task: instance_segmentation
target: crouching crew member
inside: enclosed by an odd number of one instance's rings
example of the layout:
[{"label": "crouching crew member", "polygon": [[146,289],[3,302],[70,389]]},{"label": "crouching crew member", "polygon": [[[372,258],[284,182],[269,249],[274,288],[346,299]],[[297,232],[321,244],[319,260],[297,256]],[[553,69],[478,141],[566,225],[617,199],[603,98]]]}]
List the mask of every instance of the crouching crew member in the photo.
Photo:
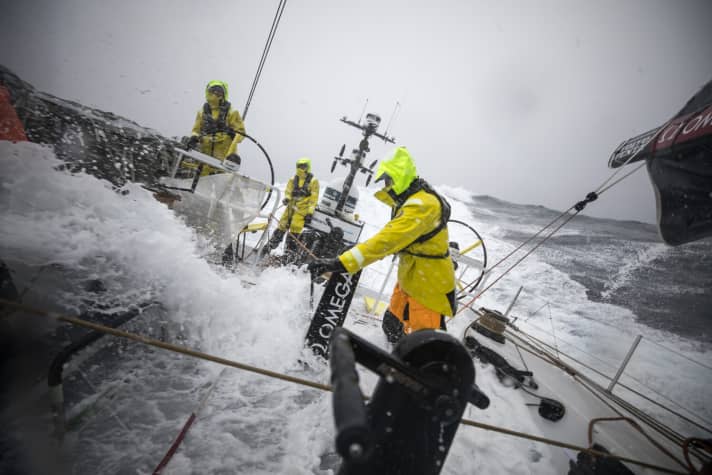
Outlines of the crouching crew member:
[{"label": "crouching crew member", "polygon": [[296,242],[305,226],[310,223],[318,201],[319,191],[319,181],[311,174],[311,160],[307,157],[296,160],[296,174],[288,180],[283,201],[286,208],[281,217],[277,228],[261,252],[264,257],[272,250],[278,247],[285,235],[289,230],[285,244],[285,264],[291,262],[296,255],[298,250]]}]

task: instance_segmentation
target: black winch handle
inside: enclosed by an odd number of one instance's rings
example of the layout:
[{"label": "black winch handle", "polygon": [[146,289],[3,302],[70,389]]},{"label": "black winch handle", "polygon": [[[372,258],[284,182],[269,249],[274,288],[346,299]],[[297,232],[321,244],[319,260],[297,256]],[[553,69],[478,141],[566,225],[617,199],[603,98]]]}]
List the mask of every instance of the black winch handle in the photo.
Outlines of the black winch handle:
[{"label": "black winch handle", "polygon": [[372,436],[369,428],[364,399],[358,384],[359,380],[355,365],[355,356],[349,336],[342,328],[338,327],[334,329],[331,341],[330,354],[331,380],[333,388],[333,407],[336,430],[336,450],[346,460],[358,463],[367,459],[371,449]]}]

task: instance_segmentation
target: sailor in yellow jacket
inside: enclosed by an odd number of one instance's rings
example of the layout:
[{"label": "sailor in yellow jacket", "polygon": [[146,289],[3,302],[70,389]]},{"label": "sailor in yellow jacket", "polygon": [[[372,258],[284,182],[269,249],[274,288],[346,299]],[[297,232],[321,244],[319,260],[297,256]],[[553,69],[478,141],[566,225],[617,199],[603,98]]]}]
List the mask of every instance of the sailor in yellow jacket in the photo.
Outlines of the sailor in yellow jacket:
[{"label": "sailor in yellow jacket", "polygon": [[[206,101],[201,109],[197,113],[196,118],[188,144],[188,148],[197,148],[201,152],[223,161],[227,159],[240,165],[241,160],[237,152],[237,144],[242,141],[244,137],[245,127],[239,112],[233,109],[228,101],[228,85],[222,81],[215,80],[208,83],[205,90]],[[212,170],[208,167],[204,167],[203,175],[209,174]]]},{"label": "sailor in yellow jacket", "polygon": [[277,228],[262,251],[263,257],[279,245],[288,229],[289,235],[285,243],[285,253],[288,261],[294,257],[298,249],[294,238],[298,238],[306,224],[310,223],[318,201],[319,191],[319,182],[311,172],[311,160],[305,157],[297,160],[296,165],[296,174],[288,180],[283,201],[286,208],[281,217]]},{"label": "sailor in yellow jacket", "polygon": [[389,340],[394,343],[402,336],[421,329],[446,329],[444,316],[453,316],[456,309],[454,266],[449,254],[449,239],[447,225],[450,209],[449,204],[422,179],[418,178],[416,167],[406,147],[397,147],[390,157],[379,165],[376,175],[376,182],[383,181],[385,186],[374,195],[392,208],[391,220],[376,234],[364,242],[360,243],[333,259],[319,259],[309,264],[309,269],[314,275],[329,271],[354,273],[366,266],[391,254],[399,254],[398,278],[390,302],[383,319],[383,329]]}]

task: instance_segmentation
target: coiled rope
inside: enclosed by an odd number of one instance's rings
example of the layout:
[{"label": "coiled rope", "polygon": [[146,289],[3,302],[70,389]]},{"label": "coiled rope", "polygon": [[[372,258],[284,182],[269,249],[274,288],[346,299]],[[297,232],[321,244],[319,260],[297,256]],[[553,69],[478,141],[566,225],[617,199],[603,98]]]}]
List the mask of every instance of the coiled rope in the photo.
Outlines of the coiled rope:
[{"label": "coiled rope", "polygon": [[[66,316],[6,300],[0,298],[0,305],[4,305],[17,310],[22,310],[31,314],[52,318],[56,320],[102,332],[118,337],[181,354],[270,377],[324,391],[334,391],[331,386],[312,381],[283,374],[220,357],[188,348],[160,341],[155,339],[94,323],[74,317]],[[504,428],[470,420],[463,419],[459,422],[465,425],[559,447],[587,453],[596,457],[606,457],[666,473],[685,475],[681,472],[627,457],[600,452],[593,449]]]}]

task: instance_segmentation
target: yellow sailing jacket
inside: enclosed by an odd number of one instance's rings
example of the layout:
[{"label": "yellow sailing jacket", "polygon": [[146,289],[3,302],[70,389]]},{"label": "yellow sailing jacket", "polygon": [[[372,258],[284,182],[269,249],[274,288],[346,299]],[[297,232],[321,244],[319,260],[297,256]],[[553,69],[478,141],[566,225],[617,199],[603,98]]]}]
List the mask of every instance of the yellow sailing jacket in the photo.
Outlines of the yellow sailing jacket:
[{"label": "yellow sailing jacket", "polygon": [[289,179],[285,191],[285,196],[288,200],[287,208],[280,218],[279,228],[286,232],[288,226],[291,233],[298,235],[304,229],[304,216],[313,214],[318,201],[319,191],[319,182],[309,171],[311,168],[311,162],[306,159],[299,159],[309,165],[308,170],[297,169],[295,176]]},{"label": "yellow sailing jacket", "polygon": [[[205,120],[204,121],[205,107],[198,111],[192,131],[193,135],[200,136],[200,142],[199,151],[218,159],[223,160],[229,155],[233,153],[237,153],[237,144],[245,137],[236,132],[234,138],[227,132],[222,130],[210,131],[204,130]],[[225,119],[226,126],[236,131],[245,133],[245,127],[239,112],[230,108],[228,102],[228,108]],[[221,113],[221,107],[209,107],[210,113],[213,120],[217,122]]]},{"label": "yellow sailing jacket", "polygon": [[392,219],[375,235],[345,252],[339,257],[346,270],[353,273],[373,262],[395,253],[399,255],[398,283],[407,294],[425,306],[443,315],[452,316],[455,310],[454,294],[455,290],[455,279],[453,263],[449,255],[449,238],[447,225],[433,236],[421,243],[413,242],[418,238],[434,230],[439,226],[442,212],[439,199],[435,195],[418,188],[419,179],[412,182],[411,187],[418,190],[409,195],[410,188],[402,194],[407,197],[400,207],[387,191],[381,190],[375,194],[376,198],[394,208]]}]

